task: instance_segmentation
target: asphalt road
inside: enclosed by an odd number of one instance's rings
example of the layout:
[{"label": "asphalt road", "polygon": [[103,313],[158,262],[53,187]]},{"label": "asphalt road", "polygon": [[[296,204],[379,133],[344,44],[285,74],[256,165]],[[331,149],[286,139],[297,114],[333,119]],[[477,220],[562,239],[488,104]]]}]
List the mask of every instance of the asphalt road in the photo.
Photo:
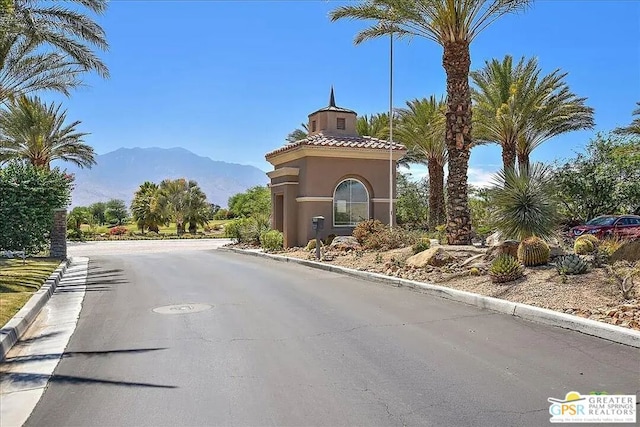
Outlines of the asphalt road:
[{"label": "asphalt road", "polygon": [[[639,393],[640,351],[578,333],[533,323],[400,288],[366,282],[331,273],[221,251],[211,250],[103,255],[90,260],[86,295],[78,325],[42,399],[25,425],[30,426],[185,426],[208,425],[241,426],[283,425],[436,426],[537,426],[549,424],[547,397],[563,398],[568,391],[631,394]],[[203,311],[169,310],[167,315],[152,311],[159,306],[208,304],[212,307]]]}]

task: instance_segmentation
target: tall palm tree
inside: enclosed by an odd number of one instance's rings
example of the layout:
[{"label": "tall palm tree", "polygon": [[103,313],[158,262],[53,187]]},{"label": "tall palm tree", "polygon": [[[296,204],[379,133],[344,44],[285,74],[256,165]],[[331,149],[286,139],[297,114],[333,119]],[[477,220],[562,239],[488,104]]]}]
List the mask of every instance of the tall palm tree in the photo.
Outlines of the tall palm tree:
[{"label": "tall palm tree", "polygon": [[445,139],[448,153],[447,208],[447,233],[449,244],[468,244],[471,240],[471,225],[467,194],[468,164],[472,142],[472,124],[471,97],[469,85],[470,45],[478,34],[497,19],[506,14],[522,10],[532,0],[366,0],[358,4],[338,7],[329,14],[333,22],[342,18],[376,21],[372,26],[360,32],[355,39],[355,43],[391,34],[401,37],[420,36],[436,42],[443,47],[442,63],[447,77],[447,103]]},{"label": "tall palm tree", "polygon": [[636,116],[633,120],[628,126],[616,128],[613,132],[619,135],[640,136],[640,101],[635,104],[639,107],[634,110],[632,114]]},{"label": "tall palm tree", "polygon": [[188,182],[183,178],[173,180],[167,179],[163,180],[159,185],[159,189],[161,201],[167,208],[170,217],[176,224],[176,231],[178,235],[184,233],[184,210]]},{"label": "tall palm tree", "polygon": [[370,116],[365,115],[363,116],[359,116],[356,121],[356,131],[361,136],[370,136],[375,138],[386,139],[388,138],[390,133],[389,124],[389,115],[386,113],[380,113],[378,114],[373,114]]},{"label": "tall palm tree", "polygon": [[523,57],[514,68],[512,56],[508,55],[501,61],[495,60],[486,63],[483,69],[471,73],[472,78],[477,87],[473,90],[475,130],[476,137],[482,141],[498,143],[502,146],[503,165],[505,170],[514,167],[516,156],[519,164],[528,166],[530,153],[546,141],[561,134],[576,130],[594,128],[593,109],[585,105],[586,98],[580,98],[573,94],[564,80],[567,74],[556,70],[543,77],[536,58],[527,60]]},{"label": "tall palm tree", "polygon": [[444,140],[446,102],[431,96],[430,98],[416,99],[407,102],[407,108],[399,110],[400,121],[396,130],[397,137],[408,149],[408,158],[413,162],[426,164],[428,168],[429,180],[429,217],[428,222],[429,228],[433,230],[437,225],[444,224],[446,219],[444,191],[444,168],[447,158],[447,152]]},{"label": "tall palm tree", "polygon": [[107,9],[107,0],[70,0],[54,3],[38,0],[13,0],[6,4],[5,0],[3,18],[0,23],[0,33],[14,36],[23,37],[29,42],[42,47],[47,51],[57,53],[63,56],[68,56],[73,62],[86,71],[94,71],[104,77],[108,77],[109,73],[107,67],[94,52],[92,48],[107,50],[108,46],[104,30],[86,12],[101,14]]},{"label": "tall palm tree", "polygon": [[90,167],[95,164],[95,154],[92,147],[84,143],[83,137],[89,134],[78,132],[77,127],[81,122],[75,121],[66,125],[67,114],[65,110],[61,112],[61,106],[54,103],[46,104],[36,97],[22,96],[14,102],[10,103],[7,109],[0,110],[0,163],[15,159],[27,160],[36,167],[49,168],[52,160],[58,159],[71,162],[80,167]]}]

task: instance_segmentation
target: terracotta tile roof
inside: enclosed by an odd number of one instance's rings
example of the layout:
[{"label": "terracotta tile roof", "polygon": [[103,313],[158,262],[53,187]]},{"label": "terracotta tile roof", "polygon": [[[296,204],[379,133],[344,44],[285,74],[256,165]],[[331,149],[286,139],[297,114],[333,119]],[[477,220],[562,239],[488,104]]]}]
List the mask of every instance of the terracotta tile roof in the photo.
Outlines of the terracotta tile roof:
[{"label": "terracotta tile roof", "polygon": [[[354,148],[388,150],[390,149],[390,142],[380,139],[367,136],[353,136],[327,135],[320,133],[286,145],[280,148],[265,154],[267,158],[271,156],[303,146],[319,147]],[[394,142],[392,149],[406,151],[406,148],[401,144]]]}]

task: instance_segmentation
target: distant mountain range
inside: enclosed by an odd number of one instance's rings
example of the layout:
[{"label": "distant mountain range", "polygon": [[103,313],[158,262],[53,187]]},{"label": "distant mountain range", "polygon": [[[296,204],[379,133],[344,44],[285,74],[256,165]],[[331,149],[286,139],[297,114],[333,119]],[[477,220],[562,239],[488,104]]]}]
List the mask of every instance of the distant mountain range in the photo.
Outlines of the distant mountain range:
[{"label": "distant mountain range", "polygon": [[183,148],[122,148],[96,157],[97,164],[90,169],[81,169],[68,163],[53,163],[75,175],[75,188],[72,194],[72,206],[83,206],[100,201],[106,201],[113,198],[124,200],[129,205],[137,188],[145,181],[159,182],[164,179],[186,178],[197,181],[211,203],[226,206],[229,197],[257,185],[266,185],[269,179],[264,172],[256,167],[213,160],[207,157],[199,156]]}]

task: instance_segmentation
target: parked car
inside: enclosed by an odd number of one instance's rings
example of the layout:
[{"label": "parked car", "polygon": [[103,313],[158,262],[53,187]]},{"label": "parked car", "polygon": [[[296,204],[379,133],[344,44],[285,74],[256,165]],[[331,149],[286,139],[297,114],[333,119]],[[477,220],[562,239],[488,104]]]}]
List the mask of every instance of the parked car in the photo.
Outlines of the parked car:
[{"label": "parked car", "polygon": [[592,234],[599,238],[613,236],[626,239],[629,238],[636,238],[640,237],[640,216],[634,215],[607,215],[597,217],[589,221],[584,225],[576,226],[570,229],[571,236],[576,237],[586,233]]}]

